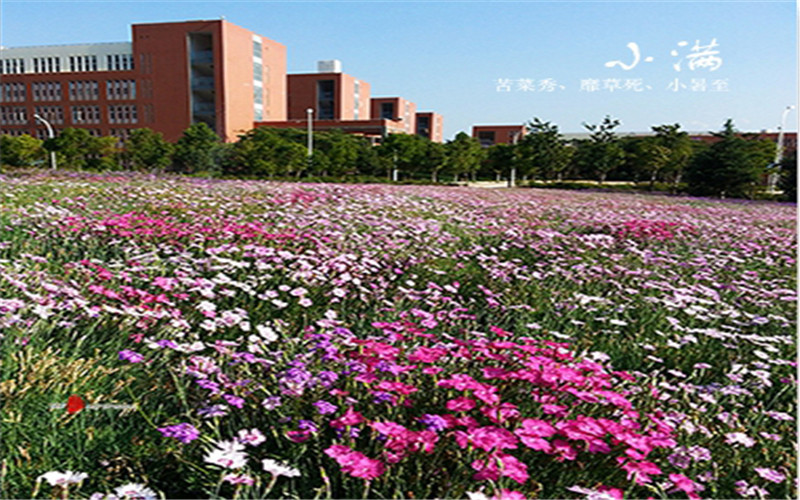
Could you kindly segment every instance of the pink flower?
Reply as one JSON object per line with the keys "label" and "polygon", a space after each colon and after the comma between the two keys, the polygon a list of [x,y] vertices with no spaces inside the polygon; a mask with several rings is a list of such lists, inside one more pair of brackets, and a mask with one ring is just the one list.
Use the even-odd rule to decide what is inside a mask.
{"label": "pink flower", "polygon": [[339,428],[356,425],[361,423],[365,421],[364,417],[358,412],[354,411],[352,407],[348,407],[344,415],[338,418],[331,421],[330,425],[335,428]]}
{"label": "pink flower", "polygon": [[477,428],[468,434],[469,440],[476,447],[484,450],[488,452],[493,450],[512,449],[517,448],[517,443],[518,439],[512,433],[505,429],[498,427],[489,426]]}
{"label": "pink flower", "polygon": [[562,462],[565,460],[575,460],[577,456],[577,452],[574,447],[567,442],[559,439],[555,439],[551,444],[553,448],[552,449],[551,454],[557,455],[556,460]]}
{"label": "pink flower", "polygon": [[525,495],[515,490],[502,489],[493,495],[490,500],[526,500]]}
{"label": "pink flower", "polygon": [[701,497],[694,492],[698,491],[702,491],[703,487],[682,474],[670,474],[669,477],[675,488],[685,492],[691,499],[696,499]]}
{"label": "pink flower", "polygon": [[769,468],[757,468],[753,469],[763,478],[772,482],[779,483],[783,482],[786,478],[785,475],[773,469]]}
{"label": "pink flower", "polygon": [[378,477],[385,472],[385,465],[379,460],[369,458],[362,454],[342,445],[333,445],[323,452],[338,462],[343,472],[355,477],[370,480]]}
{"label": "pink flower", "polygon": [[446,408],[451,411],[457,412],[461,412],[468,411],[474,408],[476,404],[474,400],[464,397],[460,397],[447,401]]}
{"label": "pink flower", "polygon": [[644,461],[637,462],[635,461],[629,461],[625,462],[624,458],[620,457],[616,460],[621,463],[624,462],[621,466],[622,469],[628,472],[627,478],[630,479],[634,477],[636,483],[640,485],[649,483],[651,482],[650,475],[657,475],[662,473],[661,469],[652,462]]}
{"label": "pink flower", "polygon": [[751,438],[745,434],[740,432],[735,432],[726,434],[726,444],[740,444],[746,447],[751,447],[755,445],[755,440]]}

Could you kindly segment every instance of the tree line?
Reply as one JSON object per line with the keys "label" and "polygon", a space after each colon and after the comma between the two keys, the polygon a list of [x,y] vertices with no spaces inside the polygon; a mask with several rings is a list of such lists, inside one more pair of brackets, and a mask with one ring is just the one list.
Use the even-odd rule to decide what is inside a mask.
{"label": "tree line", "polygon": [[192,124],[174,144],[166,141],[161,134],[146,128],[133,130],[121,148],[116,137],[93,137],[86,129],[63,129],[56,138],[43,141],[29,136],[0,136],[0,158],[6,166],[32,166],[44,163],[48,152],[56,152],[59,167],[92,170],[129,170],[258,179],[306,179],[310,178],[413,181],[422,182],[459,182],[467,180],[503,180],[513,176],[523,181],[545,181],[556,183],[566,180],[625,181],[640,184],[649,189],[664,189],[696,195],[753,198],[764,188],[766,175],[780,174],[779,186],[788,200],[796,200],[796,156],[785,157],[779,166],[774,164],[776,145],[771,141],[738,132],[728,119],[711,144],[692,140],[679,124],[652,126],[652,135],[620,137],[615,130],[621,123],[607,115],[599,124],[584,123],[588,138],[568,141],[554,124],[535,118],[527,123],[527,134],[514,144],[497,144],[484,149],[477,140],[462,132],[444,144],[416,135],[391,134],[375,147],[367,138],[336,131],[313,132],[313,154],[308,156],[306,131],[261,127],[242,134],[236,142],[225,143],[204,123]]}

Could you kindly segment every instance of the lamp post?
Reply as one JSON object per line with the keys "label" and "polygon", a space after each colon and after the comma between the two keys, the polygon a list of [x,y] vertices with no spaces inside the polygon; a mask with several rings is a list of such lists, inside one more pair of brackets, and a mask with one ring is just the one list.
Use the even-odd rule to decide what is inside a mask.
{"label": "lamp post", "polygon": [[[509,179],[508,187],[512,188],[516,186],[516,164],[515,162],[516,158],[512,159],[512,166]],[[520,133],[518,132],[513,135],[512,142],[513,145],[516,146],[518,142]],[[515,157],[516,157],[516,150],[515,152]]]}
{"label": "lamp post", "polygon": [[307,116],[307,123],[308,121],[307,130],[307,139],[308,157],[310,162],[313,152],[313,115],[314,111],[313,108],[309,108],[306,110]]}
{"label": "lamp post", "polygon": [[784,136],[784,132],[786,125],[786,120],[789,112],[796,107],[793,105],[789,105],[783,110],[777,143],[777,150],[774,164],[777,171],[770,175],[768,186],[770,191],[774,191],[780,174],[780,162],[782,162],[784,145],[783,146]]}
{"label": "lamp post", "polygon": [[[48,132],[48,139],[54,139],[55,135],[52,127],[50,123],[38,114],[34,114],[34,118],[44,124]],[[56,160],[56,154],[53,150],[50,153],[50,164],[52,169],[57,169]]]}

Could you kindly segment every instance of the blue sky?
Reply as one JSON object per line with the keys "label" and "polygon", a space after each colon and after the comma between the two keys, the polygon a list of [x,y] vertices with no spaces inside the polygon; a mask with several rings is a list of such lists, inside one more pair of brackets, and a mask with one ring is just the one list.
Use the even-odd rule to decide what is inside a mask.
{"label": "blue sky", "polygon": [[[32,45],[122,41],[130,40],[130,23],[224,18],[288,46],[288,72],[314,72],[317,59],[341,59],[344,72],[371,83],[373,97],[398,95],[416,102],[420,110],[432,110],[444,115],[446,139],[476,124],[521,124],[535,117],[557,124],[564,133],[583,132],[582,123],[599,123],[606,114],[622,121],[619,132],[648,131],[653,124],[680,123],[688,131],[719,130],[728,117],[741,131],[777,130],[785,106],[797,104],[797,14],[795,2],[744,1],[732,2],[491,1],[447,2],[372,1],[284,2],[258,1],[70,1],[4,0],[0,5],[0,44],[9,47]],[[797,130],[797,110],[788,113],[787,130]],[[635,42],[640,61],[634,65],[635,55],[629,44]],[[622,63],[607,68],[608,61]]]}

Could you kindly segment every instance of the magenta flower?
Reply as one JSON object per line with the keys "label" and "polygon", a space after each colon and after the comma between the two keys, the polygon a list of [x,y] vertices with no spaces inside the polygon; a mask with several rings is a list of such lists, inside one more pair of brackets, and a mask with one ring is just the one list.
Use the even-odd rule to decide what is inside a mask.
{"label": "magenta flower", "polygon": [[181,423],[156,429],[159,431],[166,437],[172,437],[184,443],[188,443],[198,438],[200,434],[198,430],[192,425],[188,423]]}
{"label": "magenta flower", "polygon": [[144,356],[134,351],[128,350],[123,350],[119,352],[119,360],[123,361],[127,361],[131,363],[139,363],[144,360]]}

